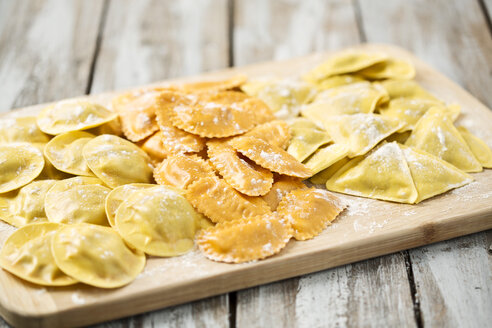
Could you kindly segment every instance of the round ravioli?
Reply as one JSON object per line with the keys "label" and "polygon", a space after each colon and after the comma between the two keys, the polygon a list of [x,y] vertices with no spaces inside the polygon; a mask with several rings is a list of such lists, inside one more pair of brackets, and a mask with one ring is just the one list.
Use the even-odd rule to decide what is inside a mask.
{"label": "round ravioli", "polygon": [[45,200],[45,196],[49,189],[55,184],[56,180],[41,180],[39,181],[34,181],[18,190],[7,193],[0,196],[0,219],[16,227],[21,227],[31,223],[48,221],[45,212],[44,206]]}
{"label": "round ravioli", "polygon": [[283,197],[293,190],[300,189],[306,189],[307,187],[300,179],[287,176],[281,176],[276,178],[269,192],[261,197],[270,207],[271,211],[276,211],[279,204]]}
{"label": "round ravioli", "polygon": [[168,153],[193,153],[201,151],[205,146],[205,140],[199,136],[179,129],[172,125],[166,111],[157,111],[157,120],[160,130],[161,143]]}
{"label": "round ravioli", "polygon": [[83,155],[89,167],[95,175],[103,181],[107,185],[112,188],[122,185],[132,183],[151,183],[153,170],[149,156],[144,151],[134,144],[126,140],[116,136],[110,135],[101,135],[89,141],[83,149]]}
{"label": "round ravioli", "polygon": [[100,105],[86,101],[76,100],[68,100],[59,102],[46,108],[41,111],[37,118],[37,123],[40,129],[47,134],[56,135],[72,131],[83,130],[95,127],[111,121],[117,117],[117,114]]}
{"label": "round ravioli", "polygon": [[244,194],[251,196],[258,196],[266,194],[271,188],[273,181],[273,174],[268,170],[250,161],[240,157],[237,151],[225,141],[216,140],[212,140],[207,143],[208,149],[208,155],[213,165],[224,179],[234,188]]}
{"label": "round ravioli", "polygon": [[231,91],[191,94],[187,94],[176,92],[166,92],[162,94],[162,99],[165,104],[164,109],[169,116],[174,126],[190,133],[198,135],[202,137],[226,137],[241,134],[251,129],[258,123],[255,113],[263,111],[262,107],[268,107],[261,100],[249,97],[243,93]]}
{"label": "round ravioli", "polygon": [[27,225],[19,229],[10,235],[6,241],[0,252],[0,266],[4,269],[21,278],[35,284],[46,286],[65,286],[77,283],[78,281],[61,271],[53,258],[51,250],[51,244],[53,236],[63,226],[55,223],[37,223]]}
{"label": "round ravioli", "polygon": [[276,120],[270,122],[264,123],[257,126],[245,134],[245,136],[252,136],[264,140],[270,144],[274,145],[283,149],[286,149],[292,137],[290,128],[287,122],[280,120]]}
{"label": "round ravioli", "polygon": [[8,192],[19,188],[34,180],[41,172],[45,164],[43,154],[35,146],[25,143],[14,143],[10,144],[0,144],[0,193]]}
{"label": "round ravioli", "polygon": [[212,260],[230,263],[239,263],[262,259],[273,255],[279,252],[285,247],[292,236],[292,229],[289,222],[280,218],[275,214],[270,214],[266,215],[226,222],[218,224],[214,227],[202,230],[197,237],[197,244],[206,257]]}
{"label": "round ravioli", "polygon": [[287,219],[292,225],[294,232],[293,237],[297,240],[305,240],[313,238],[322,232],[338,215],[345,207],[337,197],[327,191],[320,189],[311,188],[309,189],[301,189],[293,190],[282,199],[278,206],[277,211],[280,217]]}
{"label": "round ravioli", "polygon": [[239,152],[259,165],[270,170],[282,174],[302,178],[307,178],[312,175],[311,171],[291,155],[282,149],[273,145],[268,144],[267,142],[261,139],[253,137],[236,137],[230,141],[231,145]]}
{"label": "round ravioli", "polygon": [[194,244],[193,240],[197,227],[197,214],[186,198],[174,190],[163,186],[157,186],[149,189],[143,189],[133,195],[120,205],[116,213],[115,223],[119,234],[133,247],[150,255],[166,257],[181,255],[192,249]]}
{"label": "round ravioli", "polygon": [[45,199],[45,209],[48,220],[52,222],[69,224],[80,223],[84,222],[102,225],[108,225],[105,210],[105,199],[111,190],[103,185],[99,179],[88,177],[77,177],[64,180],[57,181],[47,193]]}
{"label": "round ravioli", "polygon": [[37,125],[35,116],[27,116],[25,117],[6,118],[0,120],[0,143],[15,142],[43,143],[49,142],[50,137],[44,133],[39,129]]}
{"label": "round ravioli", "polygon": [[44,153],[46,157],[58,170],[75,175],[89,176],[93,176],[92,172],[89,168],[83,156],[82,152],[83,148],[91,139],[95,138],[95,136],[89,133],[81,131],[72,131],[57,136],[47,143],[44,149]]}
{"label": "round ravioli", "polygon": [[144,268],[146,259],[144,254],[140,252],[131,250],[120,237],[112,228],[83,223],[81,224],[67,225],[58,230],[53,237],[51,247],[55,261],[62,271],[71,276],[86,284],[102,288],[116,288],[121,287],[133,281],[136,277]]}

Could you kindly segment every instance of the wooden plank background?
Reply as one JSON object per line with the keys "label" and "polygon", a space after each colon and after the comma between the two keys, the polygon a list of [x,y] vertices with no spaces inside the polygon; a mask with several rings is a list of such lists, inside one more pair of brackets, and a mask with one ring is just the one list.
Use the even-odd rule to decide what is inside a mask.
{"label": "wooden plank background", "polygon": [[[460,84],[488,106],[492,108],[492,49],[491,26],[492,0],[415,0],[407,1],[363,0],[138,0],[104,0],[100,1],[66,0],[0,0],[0,111],[85,94],[124,88],[179,76],[190,75],[225,67],[299,56],[318,51],[337,49],[363,42],[390,42],[408,49]],[[492,256],[489,248],[492,241],[492,232],[488,231],[292,279],[103,324],[99,327],[364,327],[398,326],[409,327],[486,327],[492,322]],[[9,326],[0,319],[0,328]]]}

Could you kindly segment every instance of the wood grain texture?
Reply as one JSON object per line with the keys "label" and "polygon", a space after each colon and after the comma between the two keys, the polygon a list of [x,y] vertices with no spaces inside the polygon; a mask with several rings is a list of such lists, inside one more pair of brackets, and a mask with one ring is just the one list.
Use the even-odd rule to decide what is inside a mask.
{"label": "wood grain texture", "polygon": [[234,26],[233,37],[234,65],[241,66],[255,62],[285,59],[308,54],[313,52],[341,48],[360,43],[351,0],[308,0],[304,1],[288,0],[275,1],[271,0],[236,0],[234,7]]}
{"label": "wood grain texture", "polygon": [[[398,2],[376,1],[361,1],[361,14],[364,30],[368,41],[373,42],[378,41],[395,43],[413,51],[420,57],[443,70],[445,74],[453,78],[488,105],[492,105],[492,96],[490,92],[492,64],[492,41],[485,17],[477,1],[438,1],[428,2],[418,1]],[[445,326],[476,327],[485,326],[492,321],[492,275],[490,255],[486,255],[491,243],[492,231],[441,243],[409,252],[415,279],[416,295],[423,324],[433,326]],[[465,116],[457,123],[470,124],[470,118]],[[470,130],[480,133],[473,125],[469,125]],[[390,26],[395,28],[387,29],[382,26]],[[454,29],[459,25],[459,33]],[[436,11],[442,14],[435,17]],[[435,19],[429,18],[432,13]]]}
{"label": "wood grain texture", "polygon": [[87,86],[97,35],[99,22],[103,6],[103,1],[86,1],[42,0],[38,1],[20,0],[5,0],[0,2],[0,112],[16,107],[20,107],[84,94]]}
{"label": "wood grain texture", "polygon": [[[288,281],[257,287],[237,293],[236,327],[304,327],[360,325],[374,327],[378,327],[385,322],[390,325],[412,325],[414,321],[413,305],[403,258],[397,255],[391,255],[351,266],[330,270],[310,276],[292,279]],[[325,49],[339,49],[360,41],[354,7],[351,1],[336,1],[312,0],[299,2],[290,0],[276,1],[235,1],[234,38],[234,64],[246,64],[268,59],[281,59],[296,55],[303,55]],[[374,302],[367,302],[367,290],[372,290]],[[382,279],[378,274],[384,273],[386,279]],[[364,321],[364,316],[372,318]]]}
{"label": "wood grain texture", "polygon": [[[342,199],[349,203],[349,207],[335,223],[314,239],[303,242],[292,242],[279,254],[264,261],[234,265],[209,261],[196,251],[180,257],[170,258],[149,258],[144,272],[132,283],[122,288],[113,290],[102,290],[82,285],[63,288],[41,288],[27,284],[0,270],[0,313],[8,321],[20,326],[35,326],[52,327],[82,325],[143,312],[283,279],[342,265],[479,231],[492,228],[492,204],[489,199],[492,195],[492,170],[474,174],[476,180],[473,184],[433,198],[416,205],[405,205],[341,195]],[[418,72],[417,81],[444,101],[454,101],[462,105],[464,116],[471,117],[478,130],[486,133],[492,123],[492,112],[463,89],[406,51],[388,45],[360,45],[359,49],[370,51],[381,51],[413,62]],[[282,62],[273,62],[203,75],[202,79],[223,78],[232,74],[243,73],[253,78],[268,75],[291,77],[325,60],[331,53],[324,53]],[[103,104],[108,103],[115,94],[107,94],[87,97]],[[0,223],[0,244],[10,232],[6,224]],[[17,114],[37,111],[47,104],[42,104],[15,112]],[[492,142],[490,134],[486,142]]]}
{"label": "wood grain texture", "polygon": [[100,53],[97,59],[91,93],[120,89],[179,76],[186,76],[228,67],[228,23],[227,0],[206,0],[202,1],[186,0],[166,0],[162,1],[152,0],[126,1],[110,1],[102,38]]}

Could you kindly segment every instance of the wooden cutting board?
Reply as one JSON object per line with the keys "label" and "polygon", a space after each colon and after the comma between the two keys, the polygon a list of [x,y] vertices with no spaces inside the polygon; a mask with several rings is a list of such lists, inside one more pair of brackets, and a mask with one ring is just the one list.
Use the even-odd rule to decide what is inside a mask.
{"label": "wooden cutting board", "polygon": [[[303,242],[292,241],[280,254],[266,260],[243,264],[228,264],[212,262],[206,259],[196,250],[180,257],[170,258],[149,258],[143,273],[131,285],[115,290],[105,290],[82,285],[60,288],[44,288],[27,283],[0,269],[0,315],[13,326],[42,327],[81,326],[165,307],[325,269],[492,228],[492,169],[472,175],[476,180],[471,184],[425,201],[417,205],[407,205],[340,195],[350,206],[334,224],[316,238]],[[417,81],[435,95],[449,103],[459,103],[462,107],[462,113],[456,124],[465,126],[492,146],[492,111],[459,86],[403,49],[388,45],[366,44],[355,48],[382,52],[412,61],[417,69]],[[251,77],[295,77],[305,72],[328,57],[331,53],[323,53],[286,61],[265,63],[210,73],[191,78],[169,81],[157,84],[205,79],[223,78],[239,73],[244,73]],[[16,110],[7,115],[21,115],[37,113],[45,104]],[[107,105],[116,93],[87,96],[91,100]],[[0,246],[14,229],[0,221]]]}

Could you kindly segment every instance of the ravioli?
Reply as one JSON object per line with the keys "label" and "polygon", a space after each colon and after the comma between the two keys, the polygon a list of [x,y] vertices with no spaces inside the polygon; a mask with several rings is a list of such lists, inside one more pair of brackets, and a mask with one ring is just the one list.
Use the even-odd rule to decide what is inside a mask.
{"label": "ravioli", "polygon": [[411,63],[405,60],[397,59],[393,58],[389,58],[383,61],[366,68],[357,73],[362,76],[369,79],[404,79],[409,80],[414,78],[416,73],[415,69]]}
{"label": "ravioli", "polygon": [[409,168],[403,153],[396,142],[383,144],[366,155],[351,160],[343,167],[334,174],[326,183],[326,189],[333,191],[358,196],[410,204],[415,203],[418,197],[418,193],[416,188]]}
{"label": "ravioli", "polygon": [[374,53],[363,51],[358,51],[348,50],[333,55],[325,61],[306,74],[304,75],[304,79],[310,82],[315,83],[332,76],[356,72],[373,65],[381,62],[387,59],[387,55],[380,53]]}
{"label": "ravioli", "polygon": [[470,149],[473,153],[482,166],[486,168],[492,168],[492,151],[490,147],[482,140],[474,135],[464,127],[461,126],[457,128],[461,135],[468,145]]}
{"label": "ravioli", "polygon": [[321,121],[327,116],[334,115],[366,113],[370,113],[374,112],[376,105],[387,98],[387,94],[382,90],[367,82],[362,82],[329,89],[318,94],[311,104],[305,106],[302,110],[302,115],[316,122]]}
{"label": "ravioli", "polygon": [[159,163],[167,157],[170,153],[164,145],[164,137],[161,131],[159,131],[154,134],[146,139],[142,141],[138,144],[140,148],[146,152],[150,158],[153,164]]}
{"label": "ravioli", "polygon": [[66,274],[86,284],[101,288],[116,288],[121,287],[133,281],[144,268],[146,259],[144,254],[130,249],[113,229],[96,225],[80,223],[72,225],[63,226],[54,234],[51,247],[53,256],[58,267]]}
{"label": "ravioli", "polygon": [[282,149],[278,147],[269,144],[263,140],[253,137],[242,136],[233,138],[230,142],[233,148],[234,148],[243,155],[263,167],[277,173],[302,178],[307,178],[312,175],[311,171],[298,161],[291,155]]}
{"label": "ravioli", "polygon": [[83,155],[91,171],[107,185],[112,188],[129,183],[152,183],[153,168],[149,156],[136,145],[126,140],[116,136],[110,135],[101,135],[89,141],[83,149]]}
{"label": "ravioli", "polygon": [[329,143],[332,142],[331,137],[324,131],[318,129],[304,128],[296,128],[292,129],[292,133],[293,137],[287,149],[287,152],[299,161],[302,162],[316,151],[320,147]]}
{"label": "ravioli", "polygon": [[35,116],[26,116],[22,117],[8,118],[0,119],[0,143],[20,142],[39,143],[47,143],[51,138],[39,129],[37,125]]}
{"label": "ravioli", "polygon": [[245,196],[238,192],[223,180],[216,177],[205,177],[196,181],[189,186],[186,193],[186,197],[196,210],[211,219],[212,222],[217,223],[244,218],[251,218],[260,215],[269,214],[270,210],[267,204],[261,198]]}
{"label": "ravioli", "polygon": [[271,211],[276,211],[278,206],[278,205],[284,196],[293,190],[302,189],[308,188],[300,179],[282,175],[277,177],[274,182],[270,190],[267,194],[263,195],[262,198],[270,207]]}
{"label": "ravioli", "polygon": [[426,111],[432,107],[437,106],[442,106],[441,102],[426,99],[412,98],[397,98],[390,101],[387,107],[378,108],[381,115],[396,118],[406,123],[402,128],[400,132],[414,129],[416,124],[420,118],[424,115]]}
{"label": "ravioli", "polygon": [[274,213],[265,215],[247,219],[247,218],[221,223],[211,228],[202,230],[197,237],[196,241],[199,248],[207,258],[216,261],[231,263],[241,263],[255,260],[259,260],[273,255],[281,251],[287,244],[292,236],[292,229],[289,223],[281,219]]}
{"label": "ravioli", "polygon": [[291,139],[291,130],[286,122],[281,120],[272,121],[258,125],[248,132],[243,135],[246,136],[252,136],[264,140],[270,144],[274,145],[283,149],[287,148]]}
{"label": "ravioli", "polygon": [[45,197],[45,209],[47,217],[50,222],[69,224],[82,223],[82,222],[108,226],[105,210],[105,199],[111,190],[102,185],[102,181],[97,178],[87,177],[76,177],[69,179],[58,181],[50,188]]}
{"label": "ravioli", "polygon": [[430,93],[424,89],[416,82],[412,80],[388,79],[389,80],[382,81],[381,84],[387,92],[390,98],[390,99],[403,98],[420,99],[424,99],[434,101],[440,101]]}
{"label": "ravioli", "polygon": [[278,206],[277,212],[280,217],[285,219],[292,225],[293,231],[293,237],[297,240],[305,240],[313,238],[318,235],[343,211],[346,206],[334,195],[324,190],[313,188],[301,189],[294,190],[284,196]]}
{"label": "ravioli", "polygon": [[174,190],[164,186],[158,186],[151,188],[142,189],[132,195],[131,199],[127,198],[118,208],[115,219],[117,230],[126,242],[142,252],[155,256],[168,257],[181,255],[191,250],[194,244],[194,236],[199,227],[197,225],[197,214],[186,198]]}
{"label": "ravioli", "polygon": [[313,175],[329,167],[343,158],[347,156],[348,152],[348,148],[342,144],[333,144],[326,146],[319,149],[311,156],[304,162],[305,166],[310,169]]}
{"label": "ravioli", "polygon": [[54,167],[63,172],[75,175],[90,176],[95,176],[89,168],[82,154],[83,147],[91,140],[96,137],[94,135],[83,131],[72,131],[57,136],[47,143],[44,149],[44,153],[46,157]]}
{"label": "ravioli", "polygon": [[355,75],[346,74],[344,75],[338,75],[334,76],[324,79],[316,84],[316,87],[320,90],[325,90],[350,84],[367,81],[365,79],[359,76]]}
{"label": "ravioli", "polygon": [[84,130],[102,125],[113,120],[117,117],[117,114],[98,104],[80,100],[66,100],[47,107],[41,111],[37,117],[37,123],[42,132],[52,135],[56,135],[72,131]]}
{"label": "ravioli", "polygon": [[249,196],[259,196],[268,193],[273,183],[273,174],[268,170],[240,157],[237,151],[225,141],[216,140],[212,140],[207,143],[209,160],[222,177],[235,189]]}
{"label": "ravioli", "polygon": [[44,222],[48,222],[44,207],[46,192],[53,186],[55,182],[54,180],[42,180],[40,181],[34,181],[16,191],[4,194],[0,196],[0,219],[16,227],[21,227],[31,223]]}
{"label": "ravioli", "polygon": [[19,229],[10,235],[3,246],[0,252],[0,266],[16,276],[32,283],[44,286],[67,286],[77,283],[78,281],[62,272],[56,264],[51,252],[51,243],[53,236],[62,225],[54,223],[36,223],[24,226]]}
{"label": "ravioli", "polygon": [[41,152],[35,147],[27,143],[12,143],[8,144],[0,144],[0,193],[8,192],[19,188],[34,180],[41,172],[45,164],[44,158]]}
{"label": "ravioli", "polygon": [[453,124],[452,119],[447,115],[445,111],[438,107],[433,107],[426,112],[418,122],[416,126],[405,145],[417,148],[423,150],[448,162],[460,169],[466,172],[478,172],[482,171],[482,166],[477,159],[460,133]]}
{"label": "ravioli", "polygon": [[328,134],[332,137],[336,144],[346,145],[348,148],[348,157],[354,157],[365,154],[375,146],[382,140],[402,128],[404,124],[397,119],[376,114],[355,114],[353,115],[343,115],[327,117],[323,122]]}
{"label": "ravioli", "polygon": [[418,203],[424,200],[447,191],[451,189],[459,187],[469,183],[474,180],[471,176],[458,169],[454,166],[426,152],[410,147],[400,145],[408,165],[416,188],[418,193],[418,196],[415,202]]}

